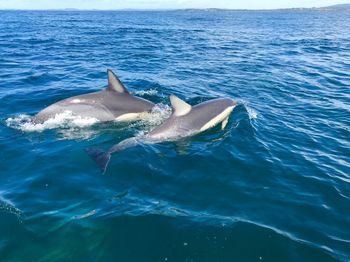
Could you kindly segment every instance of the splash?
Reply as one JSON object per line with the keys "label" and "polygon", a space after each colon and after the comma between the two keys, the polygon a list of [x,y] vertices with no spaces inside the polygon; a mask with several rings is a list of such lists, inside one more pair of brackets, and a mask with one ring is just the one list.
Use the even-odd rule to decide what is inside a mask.
{"label": "splash", "polygon": [[254,120],[257,119],[258,115],[258,112],[254,109],[250,107],[246,101],[238,101],[238,104],[242,104],[245,108],[248,114],[248,116],[250,120]]}
{"label": "splash", "polygon": [[42,123],[36,124],[32,122],[32,117],[25,114],[21,114],[13,118],[8,118],[6,121],[6,125],[12,128],[20,130],[26,132],[41,132],[48,129],[62,128],[77,127],[85,127],[90,126],[98,122],[98,119],[90,117],[83,117],[75,115],[70,111],[64,111],[63,113],[57,114],[53,117]]}
{"label": "splash", "polygon": [[256,111],[253,109],[247,106],[245,106],[249,116],[249,119],[253,120],[257,119],[258,115],[257,111]]}
{"label": "splash", "polygon": [[172,110],[170,106],[163,104],[157,104],[152,110],[151,114],[150,114],[143,120],[146,121],[150,124],[150,125],[155,126],[159,125],[166,119],[171,115]]}
{"label": "splash", "polygon": [[172,110],[170,106],[163,104],[156,104],[153,108],[150,114],[148,114],[136,125],[138,125],[144,129],[140,131],[137,134],[137,136],[142,136],[146,134],[153,128],[163,123],[165,119],[167,119],[171,114]]}
{"label": "splash", "polygon": [[142,96],[147,95],[155,95],[159,92],[155,89],[150,89],[148,90],[141,90],[133,92],[133,94]]}

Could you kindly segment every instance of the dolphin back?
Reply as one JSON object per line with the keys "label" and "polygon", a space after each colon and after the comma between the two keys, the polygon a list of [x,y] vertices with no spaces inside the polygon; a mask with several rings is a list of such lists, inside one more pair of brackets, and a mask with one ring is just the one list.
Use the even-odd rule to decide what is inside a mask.
{"label": "dolphin back", "polygon": [[119,121],[124,121],[137,120],[142,117],[143,117],[144,113],[150,112],[154,106],[154,103],[145,99],[131,95],[117,76],[109,69],[107,70],[108,78],[108,87],[104,90],[78,95],[61,100],[45,108],[35,115],[33,122],[36,124],[42,123],[48,120],[48,119],[56,117],[56,115],[63,113],[67,111],[76,116],[95,118],[100,121],[110,121],[114,120]]}

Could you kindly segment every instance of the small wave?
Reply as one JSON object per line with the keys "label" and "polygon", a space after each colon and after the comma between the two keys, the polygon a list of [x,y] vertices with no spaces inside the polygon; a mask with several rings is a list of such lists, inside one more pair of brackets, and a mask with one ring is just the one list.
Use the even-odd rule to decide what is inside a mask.
{"label": "small wave", "polygon": [[258,114],[257,111],[256,111],[253,109],[247,106],[245,106],[249,116],[249,119],[254,120],[252,119],[257,119]]}
{"label": "small wave", "polygon": [[151,89],[147,90],[141,90],[133,92],[135,95],[141,95],[139,96],[150,95],[155,95],[159,92],[155,89]]}
{"label": "small wave", "polygon": [[98,212],[94,209],[95,210],[92,210],[84,214],[80,215],[76,215],[72,217],[72,219],[77,220],[83,219],[94,215]]}
{"label": "small wave", "polygon": [[250,120],[254,120],[257,119],[258,115],[258,112],[254,109],[250,107],[246,101],[239,101],[238,104],[242,104],[245,108],[248,114],[248,116]]}
{"label": "small wave", "polygon": [[73,127],[83,127],[90,126],[98,122],[98,119],[90,117],[83,117],[75,115],[70,111],[64,111],[63,113],[57,114],[52,118],[49,119],[43,123],[36,124],[32,122],[32,116],[24,114],[21,114],[13,118],[8,118],[6,121],[6,125],[9,127],[20,130],[26,132],[41,132],[48,129],[62,128]]}
{"label": "small wave", "polygon": [[0,212],[3,211],[10,214],[14,215],[19,219],[21,219],[23,215],[23,213],[20,209],[16,208],[13,204],[8,201],[4,199],[0,196]]}

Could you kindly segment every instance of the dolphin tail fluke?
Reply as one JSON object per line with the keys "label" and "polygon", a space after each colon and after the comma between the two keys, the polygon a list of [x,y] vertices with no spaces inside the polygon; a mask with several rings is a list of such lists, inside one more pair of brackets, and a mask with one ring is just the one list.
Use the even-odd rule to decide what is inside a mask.
{"label": "dolphin tail fluke", "polygon": [[103,173],[105,173],[107,166],[111,157],[111,154],[100,149],[96,148],[89,148],[85,150],[90,157],[95,161]]}

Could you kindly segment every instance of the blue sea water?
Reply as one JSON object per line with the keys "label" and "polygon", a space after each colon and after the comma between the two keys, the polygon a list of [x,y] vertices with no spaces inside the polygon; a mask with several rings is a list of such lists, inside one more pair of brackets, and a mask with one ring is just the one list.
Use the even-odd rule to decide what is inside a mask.
{"label": "blue sea water", "polygon": [[[188,11],[65,12],[61,11],[0,11],[0,261],[350,261],[350,13],[338,11]],[[85,148],[93,146],[107,148],[128,137],[144,133],[161,123],[171,113],[168,98],[172,93],[193,104],[219,97],[231,97],[239,101],[225,130],[218,127],[197,136],[176,142],[139,146],[114,155],[105,175],[101,175],[98,168],[84,152]],[[156,102],[157,106],[149,119],[132,123],[97,123],[92,119],[83,119],[65,115],[41,125],[33,125],[30,121],[33,115],[53,102],[75,95],[100,90],[106,86],[106,68],[114,69],[132,93]]]}

